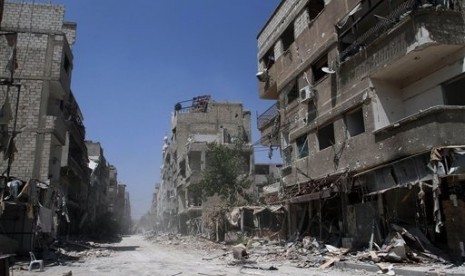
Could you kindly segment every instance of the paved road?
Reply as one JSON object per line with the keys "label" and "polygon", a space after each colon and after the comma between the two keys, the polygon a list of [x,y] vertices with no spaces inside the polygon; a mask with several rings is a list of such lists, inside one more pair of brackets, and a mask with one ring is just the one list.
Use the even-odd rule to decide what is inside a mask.
{"label": "paved road", "polygon": [[60,266],[46,267],[45,273],[30,272],[14,270],[14,276],[33,275],[61,276],[65,273],[71,271],[73,276],[87,275],[102,275],[121,276],[146,275],[169,276],[179,275],[181,276],[202,275],[206,276],[253,275],[325,275],[329,276],[344,275],[375,275],[362,271],[349,271],[345,272],[337,269],[332,269],[322,270],[311,268],[300,269],[286,264],[259,264],[263,267],[273,265],[277,267],[278,271],[268,271],[252,269],[244,269],[240,270],[242,266],[232,266],[227,264],[231,262],[230,257],[222,259],[202,260],[205,258],[217,256],[223,252],[216,251],[214,252],[209,252],[192,249],[187,250],[181,245],[174,246],[158,244],[147,241],[141,236],[136,235],[125,237],[120,243],[111,245],[122,250],[117,251],[112,251],[111,255],[106,257],[87,257],[78,262],[70,263],[66,266]]}

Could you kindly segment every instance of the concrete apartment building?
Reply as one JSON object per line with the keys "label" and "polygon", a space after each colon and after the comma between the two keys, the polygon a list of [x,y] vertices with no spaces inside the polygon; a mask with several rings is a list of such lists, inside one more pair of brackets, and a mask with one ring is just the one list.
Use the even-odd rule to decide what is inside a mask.
{"label": "concrete apartment building", "polygon": [[244,159],[248,161],[245,173],[252,173],[253,153],[251,145],[251,139],[250,112],[243,109],[243,105],[238,103],[218,102],[211,100],[209,96],[199,96],[190,101],[188,107],[177,104],[171,120],[171,138],[165,137],[165,144],[163,148],[163,164],[161,170],[161,180],[157,195],[157,211],[159,220],[164,230],[177,229],[182,233],[187,233],[187,221],[191,222],[202,215],[202,199],[190,189],[191,185],[198,183],[201,178],[201,172],[205,167],[207,151],[207,143],[219,143],[233,146],[234,142],[238,140],[244,141]]}
{"label": "concrete apartment building", "polygon": [[38,245],[36,241],[45,235],[49,235],[81,233],[87,223],[87,211],[89,188],[89,175],[87,148],[84,142],[85,132],[82,114],[70,88],[73,65],[72,45],[75,41],[76,24],[64,21],[64,7],[56,5],[20,2],[8,2],[0,1],[0,73],[1,87],[0,100],[2,105],[1,140],[1,148],[4,157],[0,163],[3,179],[1,184],[7,183],[6,175],[18,179],[16,190],[21,191],[20,195],[12,197],[14,190],[8,186],[2,184],[0,200],[4,200],[5,210],[0,213],[1,235],[17,248],[26,252]]}
{"label": "concrete apartment building", "polygon": [[258,73],[260,98],[273,101],[273,105],[258,118],[262,145],[281,146],[284,162],[281,192],[275,191],[276,201],[289,204],[288,234],[310,235],[328,241],[342,237],[343,246],[366,246],[372,234],[376,243],[382,243],[394,223],[430,239],[437,247],[446,248],[456,258],[464,257],[465,229],[464,157],[465,143],[465,102],[461,88],[465,83],[464,65],[465,28],[462,1],[370,0],[283,0],[258,35]]}
{"label": "concrete apartment building", "polygon": [[123,234],[130,234],[132,226],[130,202],[130,198],[129,194],[126,190],[126,185],[121,183],[117,185],[117,191],[115,200],[114,207],[113,215],[119,228],[117,232]]}
{"label": "concrete apartment building", "polygon": [[279,200],[274,196],[279,193],[281,177],[282,164],[276,164],[258,163],[254,165],[254,173],[253,175],[254,181],[253,181],[261,202],[267,204],[272,204]]}
{"label": "concrete apartment building", "polygon": [[104,155],[104,151],[100,142],[87,141],[85,142],[89,158],[89,169],[91,170],[89,191],[88,194],[88,218],[91,227],[90,232],[93,233],[97,233],[99,229],[98,228],[99,222],[107,216],[109,215],[109,195],[110,173],[109,164]]}

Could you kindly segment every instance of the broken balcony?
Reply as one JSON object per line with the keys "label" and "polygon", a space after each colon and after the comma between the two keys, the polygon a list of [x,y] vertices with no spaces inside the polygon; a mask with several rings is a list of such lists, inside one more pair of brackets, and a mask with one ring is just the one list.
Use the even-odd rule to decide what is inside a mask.
{"label": "broken balcony", "polygon": [[358,5],[338,23],[339,63],[340,81],[342,85],[348,85],[367,76],[374,78],[400,81],[404,82],[411,81],[417,76],[435,70],[439,66],[443,66],[442,61],[465,45],[465,28],[464,19],[460,10],[462,1],[444,1],[442,5],[433,6],[414,0],[399,0],[385,1],[377,0],[375,1],[363,1]]}
{"label": "broken balcony", "polygon": [[259,97],[262,99],[278,99],[278,93],[277,82],[270,76],[275,75],[277,75],[276,71],[276,67],[272,67],[266,71],[266,78],[262,81],[259,82]]}
{"label": "broken balcony", "polygon": [[50,132],[54,134],[58,141],[63,145],[65,144],[66,140],[66,126],[63,119],[61,117],[55,116],[46,116],[46,132]]}
{"label": "broken balcony", "polygon": [[267,146],[280,146],[279,138],[278,134],[279,134],[280,119],[279,112],[279,107],[278,109],[279,102],[277,102],[274,104],[264,112],[260,115],[257,116],[257,128],[261,133],[260,144]]}
{"label": "broken balcony", "polygon": [[375,137],[375,141],[379,146],[383,146],[384,154],[377,161],[375,157],[366,160],[369,166],[412,155],[422,153],[436,147],[462,145],[463,143],[463,134],[465,131],[465,107],[461,106],[437,105],[402,119],[374,132]]}
{"label": "broken balcony", "polygon": [[50,81],[51,92],[54,97],[62,99],[70,94],[71,90],[70,91],[73,64],[72,61],[73,57],[70,46],[65,36],[66,35],[58,35],[58,34],[54,36],[53,47],[59,50],[58,56],[61,58],[54,58],[52,62],[51,69],[51,83]]}

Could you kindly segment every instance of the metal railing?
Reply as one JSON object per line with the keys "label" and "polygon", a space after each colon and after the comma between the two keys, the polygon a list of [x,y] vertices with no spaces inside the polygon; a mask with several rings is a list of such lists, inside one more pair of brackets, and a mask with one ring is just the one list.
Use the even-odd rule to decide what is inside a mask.
{"label": "metal railing", "polygon": [[375,40],[381,35],[385,33],[395,25],[403,20],[409,15],[420,10],[431,9],[451,10],[460,11],[462,10],[464,0],[407,0],[397,4],[394,9],[385,11],[385,13],[380,13],[380,11],[375,8],[384,1],[380,1],[368,11],[368,12],[356,19],[354,23],[341,34],[340,33],[338,41],[342,41],[346,35],[353,35],[351,31],[364,24],[368,24],[368,22],[374,15],[379,21],[372,27],[362,34],[358,35],[352,43],[341,51],[339,61],[343,62],[360,51]]}
{"label": "metal railing", "polygon": [[257,127],[260,131],[261,130],[265,127],[274,122],[274,121],[277,117],[279,115],[278,102],[277,102],[274,104],[263,113],[261,115],[257,116]]}

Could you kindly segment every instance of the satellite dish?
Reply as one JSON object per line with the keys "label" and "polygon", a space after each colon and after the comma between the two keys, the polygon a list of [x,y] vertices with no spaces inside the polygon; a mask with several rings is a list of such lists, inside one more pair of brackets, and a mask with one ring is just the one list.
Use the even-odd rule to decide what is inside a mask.
{"label": "satellite dish", "polygon": [[321,70],[326,73],[329,74],[333,74],[337,72],[331,68],[327,67],[322,67]]}
{"label": "satellite dish", "polygon": [[266,82],[269,78],[269,76],[267,71],[266,69],[263,71],[259,71],[256,75],[257,79],[261,82]]}

